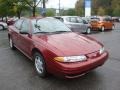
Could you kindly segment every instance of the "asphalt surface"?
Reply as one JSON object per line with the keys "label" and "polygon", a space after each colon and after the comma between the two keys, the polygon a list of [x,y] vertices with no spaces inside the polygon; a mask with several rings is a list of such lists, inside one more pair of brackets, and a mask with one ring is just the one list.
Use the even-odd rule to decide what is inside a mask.
{"label": "asphalt surface", "polygon": [[17,50],[14,51],[9,48],[9,46],[7,36],[7,31],[0,31],[0,90],[120,90],[120,24],[116,24],[116,30],[112,31],[102,32],[93,32],[95,33],[88,35],[92,37],[93,37],[104,44],[106,49],[108,50],[110,55],[108,60],[103,66],[96,69],[81,77],[80,78],[67,80],[58,78],[51,75],[44,79],[38,77],[34,70],[34,67],[33,62],[32,62],[28,59],[21,53]]}

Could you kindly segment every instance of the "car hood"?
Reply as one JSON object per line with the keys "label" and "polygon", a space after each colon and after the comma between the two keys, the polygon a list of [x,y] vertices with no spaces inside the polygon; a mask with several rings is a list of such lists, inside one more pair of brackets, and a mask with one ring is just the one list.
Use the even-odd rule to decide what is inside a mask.
{"label": "car hood", "polygon": [[67,56],[72,55],[81,55],[91,53],[97,51],[102,47],[101,44],[100,44],[94,40],[90,39],[89,38],[82,35],[80,35],[76,33],[63,33],[59,34],[45,35],[40,36],[42,35],[37,35],[37,38],[42,39],[42,41],[46,42],[47,45],[51,45],[52,47],[57,49],[63,53],[65,53],[63,54]]}

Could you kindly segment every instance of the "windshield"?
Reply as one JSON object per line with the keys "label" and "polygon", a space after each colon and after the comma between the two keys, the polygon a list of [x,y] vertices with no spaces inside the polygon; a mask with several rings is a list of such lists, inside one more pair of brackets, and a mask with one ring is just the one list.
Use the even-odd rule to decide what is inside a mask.
{"label": "windshield", "polygon": [[59,31],[63,32],[67,32],[71,31],[67,26],[60,21],[52,18],[45,18],[41,19],[36,20],[38,19],[36,19],[32,20],[33,29],[33,33],[47,32],[61,32]]}

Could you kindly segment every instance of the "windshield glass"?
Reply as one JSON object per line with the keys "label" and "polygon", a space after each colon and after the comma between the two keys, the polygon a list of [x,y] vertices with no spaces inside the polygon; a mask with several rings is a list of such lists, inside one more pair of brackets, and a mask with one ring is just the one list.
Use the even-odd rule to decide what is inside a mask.
{"label": "windshield glass", "polygon": [[33,29],[33,33],[46,32],[55,32],[59,31],[63,32],[66,31],[64,32],[71,31],[67,26],[60,21],[52,18],[44,18],[42,19],[37,19],[39,20],[36,19],[32,20]]}

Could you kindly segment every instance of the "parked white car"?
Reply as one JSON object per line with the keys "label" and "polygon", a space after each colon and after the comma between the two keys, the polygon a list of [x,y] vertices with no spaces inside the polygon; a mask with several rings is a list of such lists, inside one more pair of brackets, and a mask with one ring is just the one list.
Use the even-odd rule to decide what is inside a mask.
{"label": "parked white car", "polygon": [[0,22],[0,30],[4,30],[8,28],[8,27],[7,23],[3,22]]}

